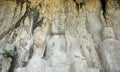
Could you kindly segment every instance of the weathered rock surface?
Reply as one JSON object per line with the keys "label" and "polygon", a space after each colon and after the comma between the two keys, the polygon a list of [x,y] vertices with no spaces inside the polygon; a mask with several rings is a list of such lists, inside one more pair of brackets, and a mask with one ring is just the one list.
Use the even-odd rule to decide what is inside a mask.
{"label": "weathered rock surface", "polygon": [[[120,62],[119,64],[120,58],[119,59],[120,52],[120,45],[119,47],[120,41],[120,6],[120,1],[118,0],[0,0],[0,72],[120,72]],[[11,52],[11,50],[13,52],[13,56]]]}
{"label": "weathered rock surface", "polygon": [[102,42],[100,50],[101,51],[102,61],[106,72],[120,72],[120,61],[119,63],[120,57],[119,58],[120,51],[119,53],[120,48],[119,43],[120,45],[120,41],[116,40],[112,39],[114,40],[106,40]]}
{"label": "weathered rock surface", "polygon": [[105,72],[119,72],[120,71],[119,66],[120,68],[119,60],[120,60],[119,56],[120,50],[119,52],[120,48],[120,45],[119,47],[120,41],[115,39],[115,37],[113,29],[110,27],[106,27],[105,29],[104,27],[103,35],[105,40],[101,43],[100,48],[100,54],[102,55],[100,55],[102,59],[103,65],[105,69]]}
{"label": "weathered rock surface", "polygon": [[[2,72],[6,72],[10,71],[10,68],[13,63],[13,61],[12,63],[13,57],[7,56],[9,54],[5,51],[10,51],[11,53],[10,52],[11,56],[14,56],[13,52],[14,54],[14,45],[10,44],[5,43],[7,44],[1,43],[0,46],[0,52],[1,56],[0,54],[0,60],[1,70]],[[5,53],[6,53],[6,54],[5,55]]]}

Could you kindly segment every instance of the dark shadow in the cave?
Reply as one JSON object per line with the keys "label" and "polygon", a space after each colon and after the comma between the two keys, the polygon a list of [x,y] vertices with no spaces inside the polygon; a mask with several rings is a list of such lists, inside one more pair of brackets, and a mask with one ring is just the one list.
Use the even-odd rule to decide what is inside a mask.
{"label": "dark shadow in the cave", "polygon": [[101,3],[103,12],[104,18],[106,13],[106,8],[107,0],[101,0]]}

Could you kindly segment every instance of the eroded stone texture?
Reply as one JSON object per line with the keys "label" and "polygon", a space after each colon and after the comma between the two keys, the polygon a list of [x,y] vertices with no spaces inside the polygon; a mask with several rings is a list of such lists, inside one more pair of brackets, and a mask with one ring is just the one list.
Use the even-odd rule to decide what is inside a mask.
{"label": "eroded stone texture", "polygon": [[3,58],[2,63],[2,72],[8,72],[10,68],[12,59],[10,58]]}
{"label": "eroded stone texture", "polygon": [[119,26],[120,28],[120,17],[119,19],[120,15],[120,1],[118,0],[108,0],[107,5],[107,9],[108,21],[108,25],[113,27],[113,28],[115,32],[116,37],[119,41],[120,40],[119,36],[120,38],[120,33],[119,28],[120,30]]}
{"label": "eroded stone texture", "polygon": [[71,65],[71,72],[89,72],[87,62],[84,60],[80,60],[73,62]]}
{"label": "eroded stone texture", "polygon": [[[119,29],[120,10],[119,6],[120,1],[118,0],[110,0],[101,2],[101,0],[26,0],[22,1],[18,0],[13,1],[13,0],[9,1],[5,0],[0,0],[0,51],[1,55],[0,56],[0,72],[8,72],[8,70],[13,72],[102,72],[106,71],[104,72],[119,72],[119,64],[119,45],[120,33]],[[4,49],[8,47],[8,51],[12,49],[15,54],[14,59],[10,59],[2,57],[3,49]],[[9,63],[4,63],[4,62],[9,61]]]}
{"label": "eroded stone texture", "polygon": [[[1,68],[1,72],[6,72],[10,71],[10,69],[12,62],[13,58],[11,56],[14,56],[14,45],[6,43],[5,45],[5,43],[1,43],[0,46],[0,55],[1,53],[0,58],[0,62]],[[10,55],[12,55],[7,57],[8,54],[5,54],[6,50],[8,52],[9,50],[10,54]],[[3,54],[4,54],[4,55],[3,56]]]}
{"label": "eroded stone texture", "polygon": [[120,68],[119,59],[120,61],[119,56],[120,50],[119,52],[120,48],[119,44],[120,42],[117,40],[106,40],[102,42],[101,47],[100,49],[103,62],[104,67],[106,72],[119,72],[120,71],[119,66]]}
{"label": "eroded stone texture", "polygon": [[103,35],[105,40],[101,43],[100,48],[100,52],[103,64],[106,72],[119,72],[120,71],[119,66],[120,68],[119,61],[120,60],[118,54],[119,56],[120,50],[119,42],[120,43],[117,39],[116,41],[115,37],[114,32],[112,28],[110,27],[106,27],[105,29],[104,27]]}

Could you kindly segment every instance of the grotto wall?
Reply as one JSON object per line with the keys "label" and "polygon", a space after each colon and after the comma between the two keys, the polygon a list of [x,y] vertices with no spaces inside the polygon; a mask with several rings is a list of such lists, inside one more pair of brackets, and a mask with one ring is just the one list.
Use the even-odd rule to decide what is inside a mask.
{"label": "grotto wall", "polygon": [[118,0],[0,0],[0,72],[120,72],[120,61],[119,63],[120,57],[119,58],[120,53],[120,1]]}

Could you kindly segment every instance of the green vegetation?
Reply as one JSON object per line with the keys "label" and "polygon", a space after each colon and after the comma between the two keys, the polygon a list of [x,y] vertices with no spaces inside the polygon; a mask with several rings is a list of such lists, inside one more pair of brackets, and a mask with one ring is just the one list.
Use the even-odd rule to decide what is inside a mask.
{"label": "green vegetation", "polygon": [[11,51],[5,50],[4,49],[3,56],[4,57],[9,58],[13,58],[14,56],[14,52],[10,50]]}

